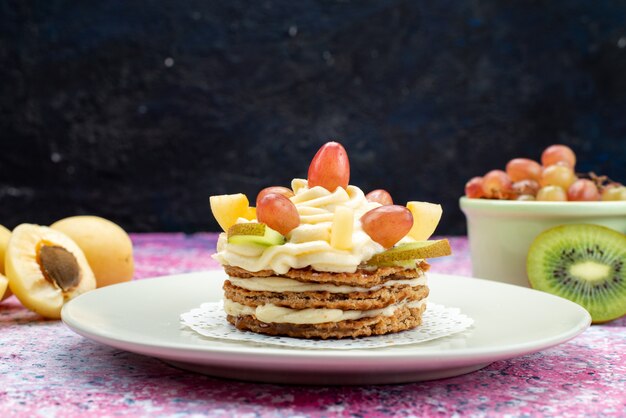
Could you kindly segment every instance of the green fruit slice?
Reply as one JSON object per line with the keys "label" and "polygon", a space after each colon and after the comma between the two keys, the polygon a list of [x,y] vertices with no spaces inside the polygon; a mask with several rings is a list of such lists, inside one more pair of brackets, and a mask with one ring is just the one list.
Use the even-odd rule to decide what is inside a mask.
{"label": "green fruit slice", "polygon": [[451,254],[451,249],[447,238],[440,240],[435,240],[421,241],[399,245],[384,252],[374,255],[366,264],[382,266],[387,265],[402,265],[397,263],[409,260],[432,258],[444,256]]}
{"label": "green fruit slice", "polygon": [[285,237],[278,232],[272,229],[266,225],[261,223],[243,223],[239,224],[236,224],[230,227],[227,233],[228,243],[236,244],[268,246],[281,245],[285,243]]}
{"label": "green fruit slice", "polygon": [[534,240],[529,251],[527,261],[527,271],[530,283],[533,288],[565,298],[582,306],[590,313],[593,323],[602,323],[626,315],[626,235],[602,226],[581,224],[559,226],[545,231]]}

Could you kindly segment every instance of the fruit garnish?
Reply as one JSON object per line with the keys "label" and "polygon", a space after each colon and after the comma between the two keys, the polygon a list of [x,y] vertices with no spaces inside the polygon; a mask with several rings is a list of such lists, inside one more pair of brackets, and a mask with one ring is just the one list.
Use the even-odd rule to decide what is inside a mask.
{"label": "fruit garnish", "polygon": [[536,201],[567,201],[567,194],[565,190],[561,187],[557,186],[546,186],[539,189],[536,196]]}
{"label": "fruit garnish", "polygon": [[354,219],[354,212],[352,208],[340,206],[335,209],[331,230],[330,246],[342,250],[348,250],[352,248],[352,238]]}
{"label": "fruit garnish", "polygon": [[533,160],[525,158],[516,158],[509,161],[506,166],[506,174],[500,170],[492,170],[483,177],[474,177],[465,184],[465,197],[472,198],[503,199],[549,201],[591,201],[626,200],[626,188],[619,191],[610,191],[611,187],[623,186],[613,181],[607,175],[597,175],[593,172],[583,173],[576,173],[574,169],[576,162],[576,156],[572,149],[564,145],[552,145],[544,150],[541,157],[542,165]]}
{"label": "fruit garnish", "polygon": [[288,198],[294,196],[294,192],[290,189],[286,187],[280,186],[271,186],[263,189],[258,193],[256,200],[256,204],[258,205],[259,200],[268,194],[273,193],[282,195]]}
{"label": "fruit garnish", "polygon": [[259,222],[267,225],[271,228],[277,231],[283,235],[286,235],[300,224],[300,217],[296,207],[293,202],[284,196],[279,194],[271,193],[262,197],[257,204],[257,218]]}
{"label": "fruit garnish", "polygon": [[11,236],[11,231],[2,225],[0,225],[0,273],[5,274],[4,261],[4,256],[9,240]]}
{"label": "fruit garnish", "polygon": [[236,224],[230,227],[227,232],[227,238],[238,235],[264,236],[267,227],[265,224],[254,222],[250,223],[242,223]]}
{"label": "fruit garnish", "polygon": [[527,259],[527,271],[529,280],[532,287],[570,300],[584,307],[590,313],[594,323],[602,323],[626,315],[626,261],[626,235],[602,226],[581,224],[559,226],[543,232],[532,242]]}
{"label": "fruit garnish", "polygon": [[336,142],[328,142],[319,149],[310,164],[308,172],[308,186],[311,188],[317,186],[321,186],[333,193],[338,187],[347,188],[350,176],[350,167],[347,153],[342,145]]}
{"label": "fruit garnish", "polygon": [[411,229],[414,223],[413,216],[410,210],[405,207],[397,205],[387,205],[378,207],[367,212],[360,218],[363,230],[376,242],[386,248],[390,248],[406,235]]}
{"label": "fruit garnish", "polygon": [[544,167],[547,167],[561,163],[567,166],[572,169],[575,167],[576,162],[576,158],[575,154],[572,149],[564,145],[552,145],[545,149],[542,154],[541,161]]}
{"label": "fruit garnish", "polygon": [[508,175],[503,170],[492,170],[483,177],[483,190],[484,196],[488,198],[507,199],[512,195],[512,182]]}
{"label": "fruit garnish", "polygon": [[516,158],[509,161],[506,166],[506,172],[512,182],[516,182],[524,180],[532,180],[539,181],[542,173],[542,168],[540,164],[533,160],[525,158]]}
{"label": "fruit garnish", "polygon": [[483,189],[483,178],[478,176],[474,177],[467,182],[465,186],[465,195],[469,198],[481,198],[485,196]]}
{"label": "fruit garnish", "polygon": [[210,197],[210,207],[215,218],[222,229],[226,232],[231,226],[235,224],[238,218],[243,217],[247,214],[249,203],[247,198],[244,194],[238,193],[240,194],[219,195]]}
{"label": "fruit garnish", "polygon": [[96,280],[84,254],[77,244],[65,234],[47,227],[28,224],[22,224],[14,229],[6,251],[5,260],[5,266],[10,288],[24,306],[48,318],[59,318],[61,309],[65,302],[85,292],[96,288]]}
{"label": "fruit garnish", "polygon": [[255,220],[257,215],[256,214],[256,207],[248,207],[246,211],[242,216],[244,218],[248,220]]}
{"label": "fruit garnish", "polygon": [[390,194],[386,190],[382,189],[377,189],[368,193],[365,197],[370,202],[376,202],[382,205],[393,205],[393,200]]}
{"label": "fruit garnish", "polygon": [[2,295],[0,298],[0,299],[4,299],[4,296],[6,292],[8,289],[8,278],[4,275],[0,273],[0,295]]}
{"label": "fruit garnish", "polygon": [[567,199],[570,201],[596,201],[600,200],[601,195],[596,185],[593,181],[586,179],[578,179],[568,188],[567,193]]}
{"label": "fruit garnish", "polygon": [[374,255],[371,259],[366,262],[370,265],[391,265],[400,261],[433,258],[450,255],[451,249],[447,239],[440,239],[442,240],[421,241],[400,245],[378,254]]}
{"label": "fruit garnish", "polygon": [[285,243],[285,237],[265,224],[259,223],[239,223],[241,224],[236,224],[229,228],[227,235],[228,243],[235,244],[253,245],[268,246],[281,245]]}
{"label": "fruit garnish", "polygon": [[74,241],[82,250],[96,278],[97,287],[101,287],[131,280],[134,272],[133,247],[130,237],[120,226],[106,219],[95,216],[72,216],[53,223],[50,227],[64,233]]}
{"label": "fruit garnish", "polygon": [[538,182],[534,180],[522,180],[513,183],[512,187],[513,191],[516,195],[526,195],[535,196],[540,188],[540,186]]}
{"label": "fruit garnish", "polygon": [[561,187],[566,190],[568,189],[570,185],[576,181],[576,176],[574,172],[570,167],[563,165],[551,165],[553,166],[546,167],[543,172],[541,178],[540,183],[542,187],[548,186],[552,185]]}
{"label": "fruit garnish", "polygon": [[7,298],[12,295],[12,294],[8,287],[8,278],[5,277],[4,258],[7,246],[11,235],[11,231],[2,225],[0,225],[0,300],[3,300]]}
{"label": "fruit garnish", "polygon": [[626,186],[618,185],[606,186],[602,192],[601,197],[603,201],[621,201],[619,200],[626,201]]}
{"label": "fruit garnish", "polygon": [[440,221],[442,214],[442,205],[425,202],[412,201],[407,203],[407,207],[411,212],[413,216],[413,225],[408,233],[409,236],[417,241],[425,241],[431,237]]}

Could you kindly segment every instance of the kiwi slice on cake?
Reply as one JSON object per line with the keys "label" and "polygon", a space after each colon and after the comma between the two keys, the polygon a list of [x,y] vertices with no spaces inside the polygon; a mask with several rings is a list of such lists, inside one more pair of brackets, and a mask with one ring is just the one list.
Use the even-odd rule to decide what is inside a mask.
{"label": "kiwi slice on cake", "polygon": [[581,224],[559,226],[543,232],[532,242],[527,259],[527,271],[529,280],[532,287],[570,300],[584,307],[590,313],[593,323],[602,323],[618,318],[626,314],[626,235],[602,226]]}
{"label": "kiwi slice on cake", "polygon": [[399,245],[381,253],[374,255],[366,264],[373,265],[383,266],[392,265],[403,265],[399,263],[417,259],[433,258],[437,257],[446,256],[451,254],[451,249],[447,239],[436,240],[420,241]]}
{"label": "kiwi slice on cake", "polygon": [[278,232],[274,230],[262,223],[252,222],[254,223],[242,223],[233,225],[228,229],[227,234],[228,243],[237,244],[248,244],[264,246],[268,246],[281,245],[285,243],[285,237]]}

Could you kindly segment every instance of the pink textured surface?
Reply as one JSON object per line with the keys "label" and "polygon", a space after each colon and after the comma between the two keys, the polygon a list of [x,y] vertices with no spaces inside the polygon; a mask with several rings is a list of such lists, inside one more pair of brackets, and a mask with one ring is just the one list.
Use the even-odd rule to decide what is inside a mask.
{"label": "pink textured surface", "polygon": [[[502,416],[626,416],[626,318],[601,326],[593,326],[583,334],[565,344],[534,354],[496,363],[471,374],[443,380],[401,385],[350,387],[320,387],[286,386],[227,381],[177,370],[155,359],[121,351],[89,341],[73,333],[59,321],[45,320],[23,308],[14,297],[0,304],[0,416],[84,417],[93,416],[301,416]],[[215,246],[215,234],[138,234],[133,236],[136,255],[136,279],[217,268],[217,264],[208,256]],[[452,257],[432,261],[434,272],[471,275],[471,265],[465,238],[451,238],[454,253]]]}

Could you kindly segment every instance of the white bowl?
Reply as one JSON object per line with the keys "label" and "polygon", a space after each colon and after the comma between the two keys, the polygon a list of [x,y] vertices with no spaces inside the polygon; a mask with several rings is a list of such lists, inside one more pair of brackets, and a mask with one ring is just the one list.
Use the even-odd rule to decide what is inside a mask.
{"label": "white bowl", "polygon": [[567,224],[598,224],[626,234],[626,201],[596,202],[544,202],[473,199],[463,197],[460,200],[460,206],[467,219],[467,228],[474,276],[491,280],[522,286],[529,287],[526,271],[526,259],[529,248],[535,238],[543,231],[556,226]]}

